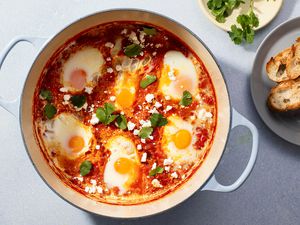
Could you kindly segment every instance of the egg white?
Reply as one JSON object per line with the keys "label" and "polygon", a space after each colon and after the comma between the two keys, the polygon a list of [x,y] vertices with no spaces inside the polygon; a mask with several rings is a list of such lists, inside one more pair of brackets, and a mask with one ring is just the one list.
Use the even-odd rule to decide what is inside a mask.
{"label": "egg white", "polygon": [[98,78],[101,76],[101,69],[104,63],[103,55],[101,53],[97,48],[89,47],[87,47],[80,50],[79,50],[70,56],[70,57],[63,65],[61,77],[61,82],[63,86],[72,92],[76,92],[83,91],[71,86],[70,79],[71,75],[74,70],[76,70],[80,69],[85,71],[86,73],[86,80],[85,87],[94,87],[97,83]]}
{"label": "egg white", "polygon": [[[194,162],[198,159],[199,154],[197,150],[193,148],[193,142],[194,144],[196,138],[193,134],[194,132],[193,130],[194,128],[189,121],[186,121],[177,116],[171,116],[169,117],[168,118],[168,124],[164,127],[163,131],[162,144],[162,148],[168,158],[173,159],[174,163],[179,165],[185,163],[189,163],[187,164]],[[178,149],[172,139],[173,135],[174,135],[180,130],[187,130],[190,134],[192,136],[191,143],[186,148],[182,149]]]}
{"label": "egg white", "polygon": [[[198,92],[198,77],[195,66],[192,61],[192,59],[184,56],[181,52],[172,50],[166,53],[164,57],[163,63],[163,67],[159,85],[159,88],[163,94],[169,96],[174,99],[178,100],[182,98],[183,91],[188,90],[194,97]],[[188,80],[188,86],[183,86],[181,80]],[[173,75],[174,79],[170,78]]]}
{"label": "egg white", "polygon": [[[70,159],[75,159],[83,154],[88,151],[94,138],[93,134],[90,128],[81,123],[74,115],[67,113],[61,113],[55,117],[51,120],[46,121],[43,128],[44,128],[43,136],[44,142],[48,150],[53,151],[58,154],[63,155]],[[83,138],[84,142],[84,147],[78,152],[73,152],[68,143],[70,139],[75,136],[79,136]]]}
{"label": "egg white", "polygon": [[133,142],[128,138],[121,136],[117,136],[110,138],[105,146],[111,153],[110,157],[109,157],[105,167],[104,174],[104,183],[105,181],[107,187],[109,188],[118,187],[119,189],[119,194],[121,194],[125,193],[128,189],[131,183],[135,180],[135,175],[137,174],[121,174],[116,171],[114,167],[115,162],[120,158],[127,158],[134,161],[136,164],[138,161],[138,159],[135,146]]}

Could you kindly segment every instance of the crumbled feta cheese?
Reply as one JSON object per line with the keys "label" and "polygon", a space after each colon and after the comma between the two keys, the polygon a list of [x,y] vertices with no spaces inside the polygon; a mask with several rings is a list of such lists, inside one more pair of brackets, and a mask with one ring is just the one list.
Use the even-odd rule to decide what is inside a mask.
{"label": "crumbled feta cheese", "polygon": [[150,120],[146,120],[148,121],[144,121],[142,124],[142,127],[151,127],[151,121]]}
{"label": "crumbled feta cheese", "polygon": [[96,145],[95,147],[97,151],[98,150],[100,149],[100,145]]}
{"label": "crumbled feta cheese", "polygon": [[192,120],[195,120],[196,119],[195,115],[194,115],[190,116],[191,121]]}
{"label": "crumbled feta cheese", "polygon": [[110,101],[115,101],[116,99],[116,97],[114,96],[110,96]]}
{"label": "crumbled feta cheese", "polygon": [[92,194],[96,192],[96,188],[97,187],[94,186],[90,187],[89,193],[90,193]]}
{"label": "crumbled feta cheese", "polygon": [[69,101],[71,97],[71,95],[67,94],[68,95],[64,95],[64,101]]}
{"label": "crumbled feta cheese", "polygon": [[87,192],[87,194],[90,190],[90,189],[87,185],[85,188],[85,192]]}
{"label": "crumbled feta cheese", "polygon": [[162,44],[159,43],[154,46],[157,48],[163,47],[162,46]]}
{"label": "crumbled feta cheese", "polygon": [[139,36],[141,43],[144,43],[145,41],[145,37],[146,33],[142,31],[140,31],[140,35]]}
{"label": "crumbled feta cheese", "polygon": [[107,56],[106,61],[111,61],[111,59],[112,58],[108,57]]}
{"label": "crumbled feta cheese", "polygon": [[142,106],[140,105],[138,105],[139,110],[143,109],[142,108]]}
{"label": "crumbled feta cheese", "polygon": [[157,53],[158,52],[153,52],[152,54],[154,57]]}
{"label": "crumbled feta cheese", "polygon": [[106,42],[105,45],[105,47],[112,48],[114,47],[114,44],[110,42]]}
{"label": "crumbled feta cheese", "polygon": [[177,172],[173,172],[171,175],[171,177],[175,178],[176,180],[178,177],[178,176]]}
{"label": "crumbled feta cheese", "polygon": [[109,73],[113,73],[113,69],[110,67],[108,68],[107,69],[108,74]]}
{"label": "crumbled feta cheese", "polygon": [[167,166],[172,164],[173,162],[174,161],[170,158],[166,158],[168,159],[164,159],[163,165]]}
{"label": "crumbled feta cheese", "polygon": [[154,108],[148,111],[148,112],[152,114],[157,113],[159,113],[155,107]]}
{"label": "crumbled feta cheese", "polygon": [[163,37],[165,38],[163,39],[168,40],[168,37],[166,36]]}
{"label": "crumbled feta cheese", "polygon": [[139,130],[135,129],[133,132],[134,135],[138,135],[139,134]]}
{"label": "crumbled feta cheese", "polygon": [[93,88],[91,87],[85,87],[85,91],[87,94],[91,94],[93,90]]}
{"label": "crumbled feta cheese", "polygon": [[146,143],[146,139],[141,138],[141,142],[144,143]]}
{"label": "crumbled feta cheese", "polygon": [[96,187],[98,193],[101,194],[103,193],[103,188],[99,186]]}
{"label": "crumbled feta cheese", "polygon": [[126,28],[122,30],[121,33],[122,34],[127,34],[127,29]]}
{"label": "crumbled feta cheese", "polygon": [[147,94],[145,97],[146,101],[149,103],[151,103],[154,98],[154,95],[152,94]]}
{"label": "crumbled feta cheese", "polygon": [[157,163],[153,163],[151,170],[155,169],[157,167]]}
{"label": "crumbled feta cheese", "polygon": [[61,92],[68,92],[68,88],[67,87],[63,87],[58,90]]}
{"label": "crumbled feta cheese", "polygon": [[204,120],[209,119],[207,118],[212,118],[212,113],[211,112],[207,112],[205,109],[201,109],[198,111],[198,115],[197,115],[199,119]]}
{"label": "crumbled feta cheese", "polygon": [[152,140],[155,138],[151,135],[149,135],[149,139]]}
{"label": "crumbled feta cheese", "polygon": [[170,171],[170,166],[165,166],[164,169],[167,173],[168,172]]}
{"label": "crumbled feta cheese", "polygon": [[122,111],[119,113],[122,115],[124,115],[124,112]]}
{"label": "crumbled feta cheese", "polygon": [[142,145],[140,144],[137,145],[137,150],[141,150],[142,149]]}
{"label": "crumbled feta cheese", "polygon": [[172,98],[170,96],[166,95],[165,98],[166,100],[170,100]]}
{"label": "crumbled feta cheese", "polygon": [[171,110],[173,107],[168,105],[167,107],[166,105],[166,110],[165,108],[166,112]]}
{"label": "crumbled feta cheese", "polygon": [[122,71],[122,66],[120,65],[116,65],[116,70],[118,71]]}
{"label": "crumbled feta cheese", "polygon": [[128,130],[130,131],[134,129],[135,128],[135,124],[130,121],[128,121],[127,126]]}
{"label": "crumbled feta cheese", "polygon": [[96,185],[96,180],[92,179],[91,178],[90,182],[92,185]]}
{"label": "crumbled feta cheese", "polygon": [[184,173],[181,178],[184,179],[185,179],[186,175]]}
{"label": "crumbled feta cheese", "polygon": [[98,118],[94,112],[92,115],[92,117],[90,121],[91,124],[94,125],[99,123],[100,122]]}
{"label": "crumbled feta cheese", "polygon": [[140,56],[143,56],[145,54],[142,52],[140,52]]}
{"label": "crumbled feta cheese", "polygon": [[146,162],[147,158],[147,153],[145,151],[142,155],[141,160],[141,162]]}
{"label": "crumbled feta cheese", "polygon": [[134,44],[139,44],[140,43],[135,32],[132,31],[128,37]]}
{"label": "crumbled feta cheese", "polygon": [[153,179],[151,183],[152,183],[153,187],[160,188],[164,187],[160,184],[160,183],[158,179]]}
{"label": "crumbled feta cheese", "polygon": [[157,103],[156,101],[154,106],[157,108],[159,108],[163,105],[161,103],[157,101]]}

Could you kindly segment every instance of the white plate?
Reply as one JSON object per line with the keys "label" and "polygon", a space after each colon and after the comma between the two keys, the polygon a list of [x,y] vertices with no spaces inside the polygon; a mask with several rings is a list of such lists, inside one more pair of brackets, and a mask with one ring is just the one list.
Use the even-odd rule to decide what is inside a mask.
{"label": "white plate", "polygon": [[[257,16],[258,16],[259,20],[259,26],[256,30],[261,28],[265,26],[273,20],[279,12],[283,2],[283,0],[254,0],[254,11]],[[222,29],[228,31],[230,31],[231,25],[236,24],[236,19],[238,15],[246,13],[249,11],[249,4],[250,0],[244,0],[246,4],[241,4],[238,8],[234,10],[230,16],[226,18],[226,22],[224,23],[220,23],[216,21],[214,16],[212,15],[210,10],[208,9],[207,4],[208,0],[198,0],[200,7],[204,13],[209,19],[209,20]]]}

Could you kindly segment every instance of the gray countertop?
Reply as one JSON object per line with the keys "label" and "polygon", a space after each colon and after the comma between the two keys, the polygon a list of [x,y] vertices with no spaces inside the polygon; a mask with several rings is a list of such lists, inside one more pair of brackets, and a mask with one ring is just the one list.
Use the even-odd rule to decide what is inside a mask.
{"label": "gray countertop", "polygon": [[[1,0],[0,5],[0,49],[4,48],[7,43],[16,35],[22,35],[50,37],[71,22],[85,15],[98,11],[111,8],[139,8],[151,10],[168,16],[188,27],[202,39],[214,54],[223,71],[228,84],[233,106],[257,126],[260,138],[258,158],[253,171],[242,187],[233,193],[198,192],[182,204],[164,213],[148,218],[132,220],[117,220],[89,214],[70,205],[61,199],[46,186],[33,168],[22,143],[18,121],[0,107],[0,135],[1,151],[0,158],[1,166],[0,175],[1,179],[0,190],[1,201],[0,206],[0,225],[55,225],[138,224],[176,224],[180,225],[201,224],[214,224],[218,225],[227,224],[276,224],[281,225],[300,224],[300,147],[290,144],[273,134],[264,124],[257,114],[250,96],[249,79],[256,50],[264,38],[274,27],[290,18],[300,16],[300,1],[286,0],[280,13],[272,23],[258,33],[253,46],[234,46],[228,38],[227,34],[212,24],[202,13],[196,0],[175,1],[171,0],[88,0],[54,0],[50,1],[30,0],[25,1],[17,0]],[[28,70],[37,50],[24,42],[15,47],[7,59],[0,73],[0,96],[9,99],[13,99],[19,95]],[[231,134],[227,149],[217,170],[217,177],[223,184],[229,184],[237,178],[245,166],[250,154],[250,133],[244,128],[235,128]]]}

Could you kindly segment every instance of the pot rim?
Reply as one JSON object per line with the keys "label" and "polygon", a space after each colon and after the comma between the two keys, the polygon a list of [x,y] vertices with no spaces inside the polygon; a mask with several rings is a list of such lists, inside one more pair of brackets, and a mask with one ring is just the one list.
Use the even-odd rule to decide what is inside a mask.
{"label": "pot rim", "polygon": [[[228,142],[228,138],[231,131],[232,121],[232,105],[228,89],[228,85],[223,72],[213,53],[201,39],[193,31],[174,19],[160,13],[148,10],[136,8],[115,8],[109,9],[101,10],[88,14],[77,19],[69,23],[45,41],[38,51],[28,71],[25,81],[23,85],[22,90],[20,97],[19,112],[19,123],[21,130],[21,134],[24,145],[28,156],[33,166],[40,177],[49,188],[58,196],[65,201],[79,209],[94,215],[110,218],[119,219],[125,219],[144,218],[160,214],[176,207],[177,207],[190,198],[197,192],[202,190],[202,189],[210,180],[213,176],[215,171],[219,164],[224,154],[226,146]],[[55,189],[54,189],[42,175],[39,170],[34,163],[26,143],[22,123],[23,125],[22,114],[22,99],[29,76],[31,72],[32,68],[36,61],[44,50],[53,39],[60,34],[64,32],[68,28],[74,24],[80,21],[96,15],[97,14],[113,12],[117,11],[124,12],[124,11],[139,12],[147,13],[155,15],[166,19],[178,25],[192,35],[197,41],[201,43],[208,52],[214,61],[219,70],[225,85],[226,89],[227,96],[229,108],[229,127],[226,136],[226,140],[222,152],[218,161],[214,167],[206,181],[195,191],[188,196],[188,197],[183,199],[178,203],[168,208],[155,213],[150,213],[146,215],[138,216],[122,217],[105,215],[90,211],[70,201],[63,196]],[[164,198],[165,196],[152,201],[150,202],[158,201]],[[146,203],[136,204],[139,205],[148,204]],[[117,207],[120,205],[114,205]],[[183,186],[187,184],[182,184]]]}

